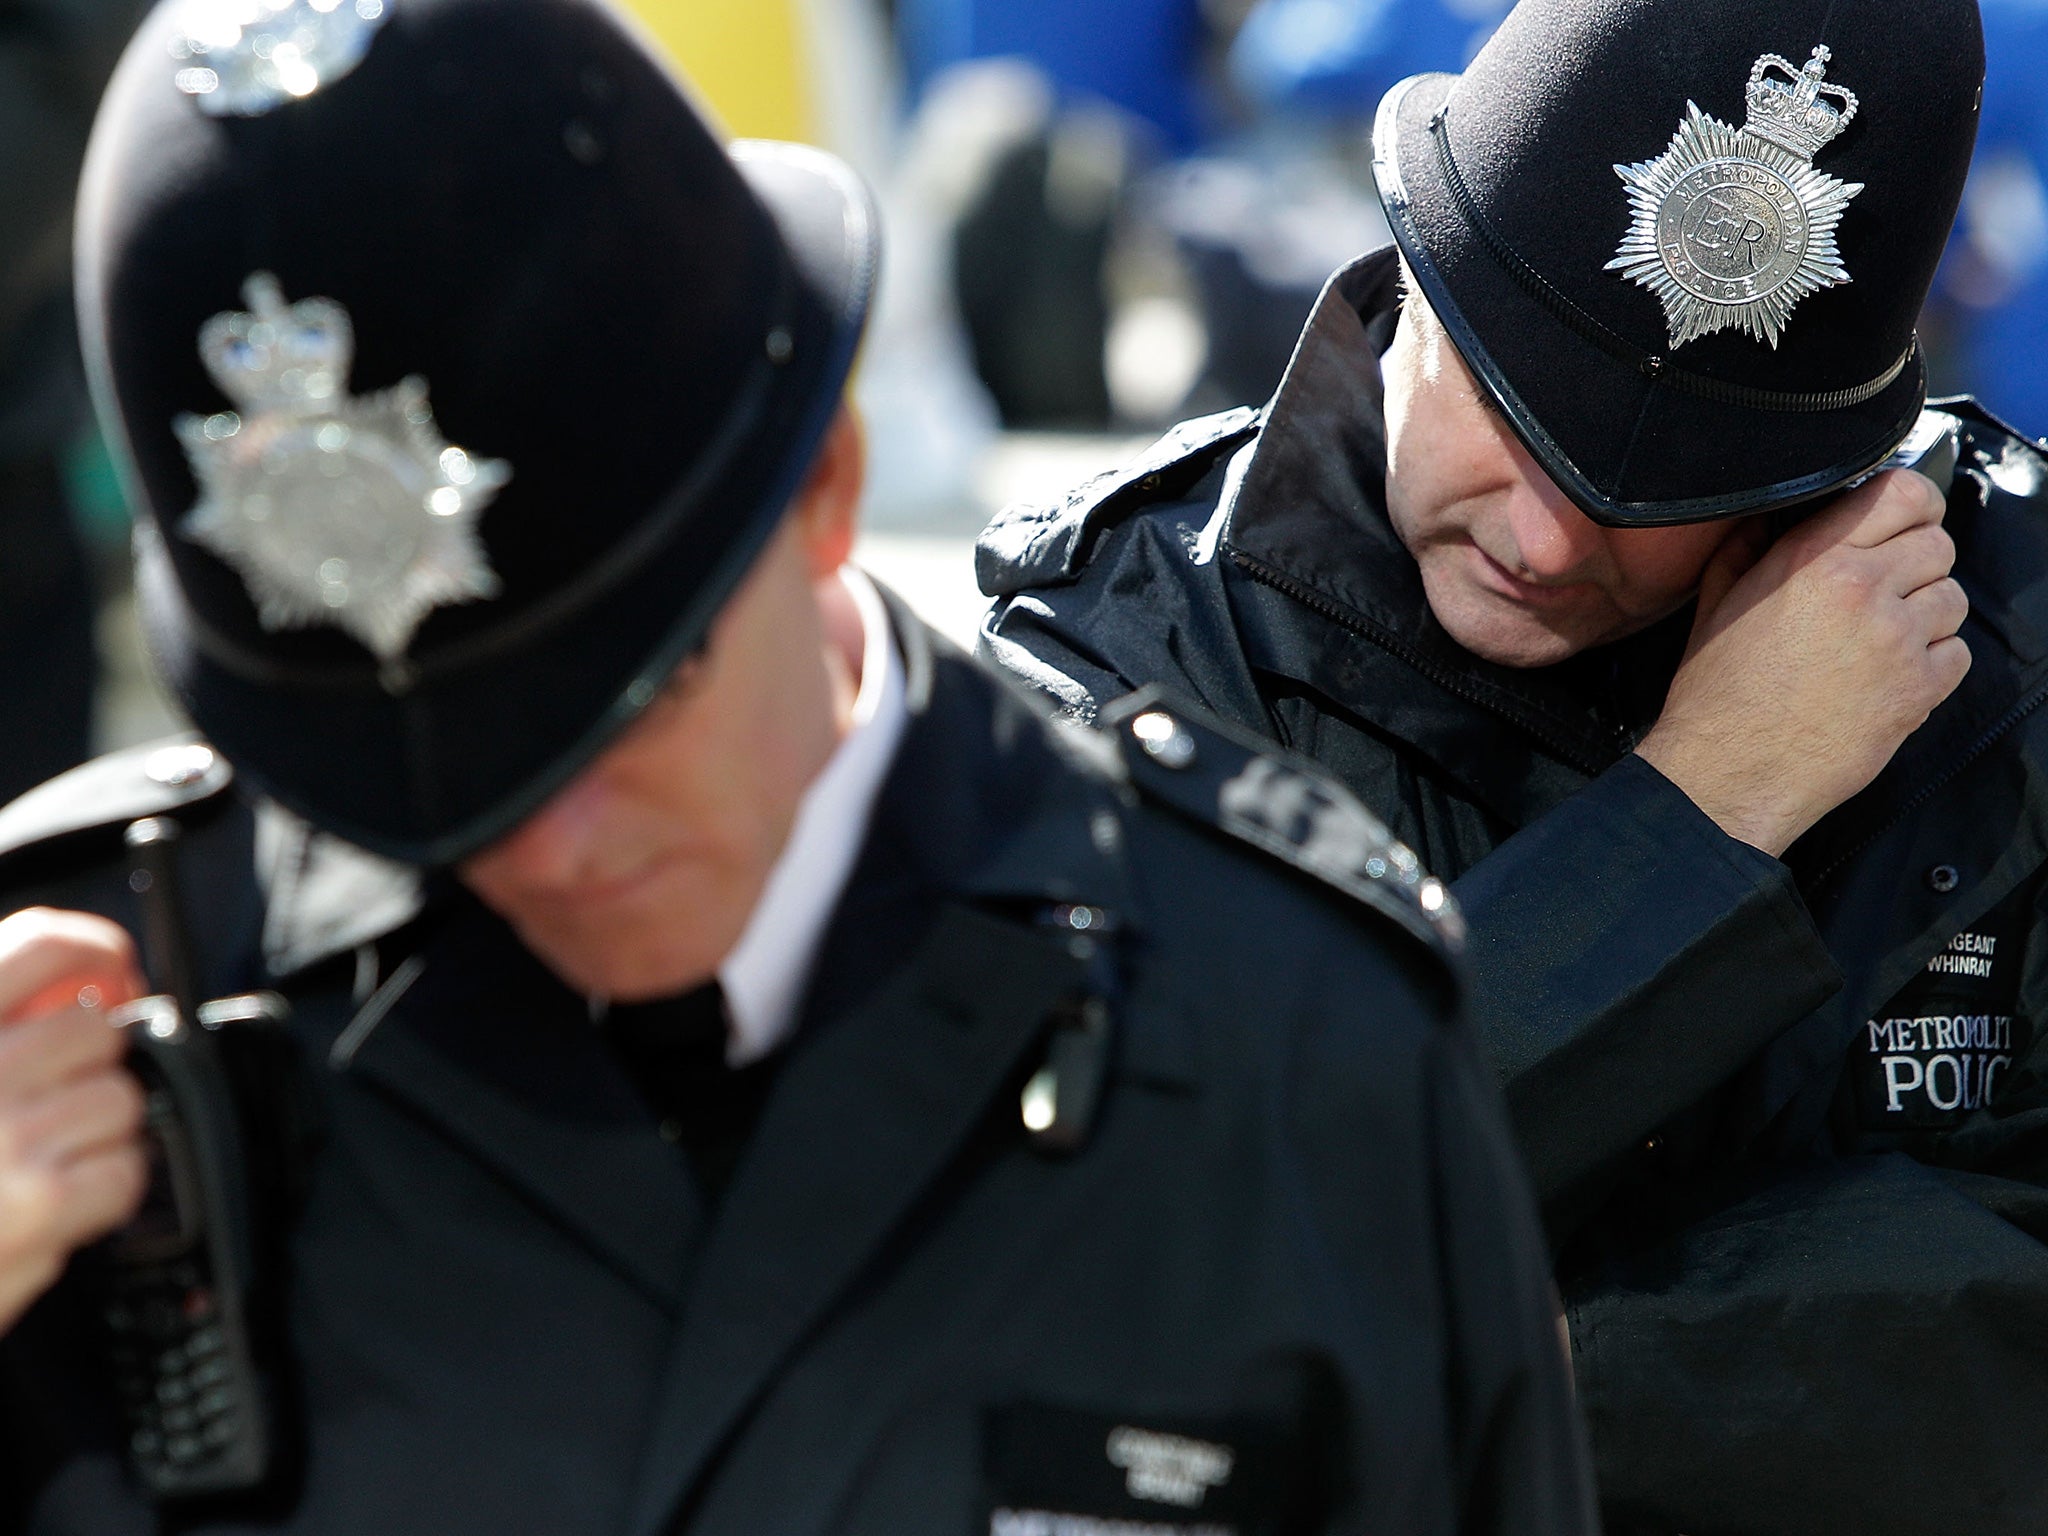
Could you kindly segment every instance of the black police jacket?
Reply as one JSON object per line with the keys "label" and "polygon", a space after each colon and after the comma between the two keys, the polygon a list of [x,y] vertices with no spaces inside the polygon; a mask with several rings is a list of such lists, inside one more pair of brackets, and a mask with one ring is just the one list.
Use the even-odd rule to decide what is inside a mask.
{"label": "black police jacket", "polygon": [[[301,1484],[271,1508],[185,1516],[172,1529],[349,1533],[1256,1532],[1587,1532],[1595,1519],[1534,1209],[1432,921],[1346,796],[1195,721],[1175,725],[1176,755],[1068,730],[898,613],[914,712],[765,1108],[714,1213],[574,997],[473,902],[432,898],[416,918],[407,876],[216,792],[193,748],[102,761],[0,816],[10,897],[89,905],[129,922],[119,821],[185,798],[191,916],[207,991],[269,982],[290,997],[315,1126],[290,1242],[289,1333],[308,1434]],[[121,1470],[117,1425],[94,1383],[86,1275],[75,1270],[4,1346],[15,1530],[106,1534],[150,1528]],[[1058,1112],[1032,1120],[1019,1106],[1050,1065]],[[1321,838],[1288,832],[1307,797]],[[1089,1041],[1108,1077],[1089,1105]]]}
{"label": "black police jacket", "polygon": [[1051,508],[1006,511],[979,545],[987,652],[1079,714],[1139,683],[1162,682],[1331,770],[1450,881],[1470,921],[1473,1009],[1555,1237],[1606,1516],[1621,1532],[2048,1531],[2048,959],[2040,906],[2048,830],[2048,480],[2037,448],[1960,402],[1964,454],[1948,513],[1970,599],[1971,674],[1870,788],[1816,827],[1780,862],[1729,837],[1630,749],[1656,718],[1691,616],[1552,669],[1512,671],[1474,658],[1440,629],[1386,515],[1379,364],[1397,313],[1392,251],[1367,256],[1332,280],[1272,404],[1184,425],[1139,463]]}

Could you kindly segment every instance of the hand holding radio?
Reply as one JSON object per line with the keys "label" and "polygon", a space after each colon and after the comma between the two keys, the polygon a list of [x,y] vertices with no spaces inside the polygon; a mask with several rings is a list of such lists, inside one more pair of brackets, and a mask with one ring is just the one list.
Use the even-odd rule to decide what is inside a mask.
{"label": "hand holding radio", "polygon": [[73,1253],[131,1220],[145,1191],[144,1094],[124,1063],[128,1042],[107,1023],[106,1012],[146,992],[131,939],[116,924],[85,914],[33,909],[0,920],[0,1331],[6,1331],[59,1276]]}

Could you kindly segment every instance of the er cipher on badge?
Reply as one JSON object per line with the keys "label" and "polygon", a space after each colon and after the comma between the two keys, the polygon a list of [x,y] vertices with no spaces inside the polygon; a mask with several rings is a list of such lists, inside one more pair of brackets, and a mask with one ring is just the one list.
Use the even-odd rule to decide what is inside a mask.
{"label": "er cipher on badge", "polygon": [[444,441],[428,404],[426,382],[415,375],[378,394],[356,397],[348,391],[354,332],[346,309],[331,299],[312,298],[287,306],[276,278],[258,272],[244,286],[249,311],[218,314],[202,327],[199,349],[209,373],[239,409],[202,417],[186,413],[174,423],[202,492],[179,532],[215,552],[244,578],[263,626],[271,631],[325,624],[341,628],[387,664],[402,656],[421,623],[438,607],[496,596],[500,587],[476,530],[478,516],[512,475],[505,462],[476,457]]}
{"label": "er cipher on badge", "polygon": [[1836,229],[1851,200],[1864,189],[1814,169],[1813,157],[1845,129],[1859,108],[1855,94],[1824,80],[1831,50],[1818,46],[1802,70],[1775,53],[1757,60],[1747,86],[1747,123],[1737,130],[1688,101],[1685,116],[1663,156],[1614,169],[1627,188],[1633,218],[1616,258],[1606,266],[1656,293],[1664,308],[1672,348],[1724,329],[1740,329],[1775,348],[1795,306],[1814,292],[1851,282],[1836,245]]}

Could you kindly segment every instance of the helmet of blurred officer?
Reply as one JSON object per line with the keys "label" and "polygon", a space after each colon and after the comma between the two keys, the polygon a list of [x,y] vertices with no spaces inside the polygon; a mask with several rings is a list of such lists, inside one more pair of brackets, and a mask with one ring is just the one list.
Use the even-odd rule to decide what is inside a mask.
{"label": "helmet of blurred officer", "polygon": [[1420,290],[1536,461],[1591,518],[1617,527],[1692,522],[1793,505],[1833,490],[1885,460],[1910,431],[1925,400],[1926,368],[1914,330],[1960,200],[1976,132],[1985,61],[1976,0],[1734,0],[1701,8],[1661,0],[1523,0],[1462,75],[1419,75],[1396,86],[1382,102],[1375,130],[1376,176],[1396,237]]}
{"label": "helmet of blurred officer", "polygon": [[403,860],[450,863],[508,830],[591,759],[658,694],[776,529],[840,403],[874,285],[877,227],[865,189],[836,159],[798,145],[724,143],[632,24],[600,0],[172,0],[154,12],[128,50],[100,113],[81,195],[77,259],[82,330],[97,400],[136,505],[138,592],[149,649],[196,722],[259,788],[326,830]]}

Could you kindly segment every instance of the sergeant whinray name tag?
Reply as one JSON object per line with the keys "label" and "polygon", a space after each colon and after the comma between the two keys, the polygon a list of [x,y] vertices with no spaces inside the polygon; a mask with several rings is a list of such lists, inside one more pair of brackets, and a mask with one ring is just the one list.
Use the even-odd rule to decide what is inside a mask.
{"label": "sergeant whinray name tag", "polygon": [[1956,935],[1889,1004],[1868,1021],[1853,1047],[1850,1080],[1859,1105],[1858,1119],[1864,1131],[1901,1134],[1942,1130],[1991,1105],[2016,1062],[2025,1059],[2033,1029],[2017,1008],[2032,892],[2021,892]]}

